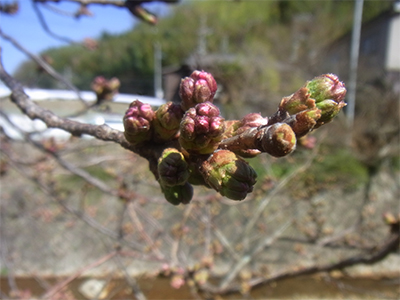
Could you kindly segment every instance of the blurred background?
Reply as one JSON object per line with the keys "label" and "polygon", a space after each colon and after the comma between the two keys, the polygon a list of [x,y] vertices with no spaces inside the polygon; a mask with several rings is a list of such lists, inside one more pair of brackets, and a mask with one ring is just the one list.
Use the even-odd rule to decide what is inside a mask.
{"label": "blurred background", "polygon": [[[76,1],[2,1],[0,18],[2,58],[5,69],[25,87],[46,94],[36,102],[59,115],[94,124],[106,123],[122,131],[122,117],[130,101],[143,96],[156,107],[167,101],[179,102],[178,90],[181,79],[197,69],[212,73],[218,84],[216,102],[226,119],[239,119],[253,111],[268,117],[275,112],[282,97],[292,94],[308,80],[323,73],[336,73],[348,88],[347,106],[333,122],[300,140],[296,151],[287,157],[277,159],[263,154],[248,161],[257,170],[258,180],[253,192],[242,202],[232,201],[202,187],[196,187],[193,201],[186,206],[173,207],[165,201],[146,160],[116,145],[89,138],[79,138],[57,131],[50,132],[40,125],[33,126],[10,101],[8,88],[0,88],[1,160],[1,298],[30,299],[140,299],[141,292],[150,299],[223,299],[227,298],[332,299],[399,299],[400,256],[389,240],[399,231],[399,185],[400,3],[395,1],[182,1],[143,3],[143,7],[159,16],[157,24],[151,25],[134,18],[127,9],[112,4],[80,6]],[[68,89],[64,81],[56,80],[34,61],[25,58],[29,53],[38,56],[81,91],[90,91],[94,77],[119,78],[119,96],[80,115],[84,105],[77,99],[67,99],[62,92]],[[4,8],[14,6],[15,13],[6,12]],[[89,93],[89,101],[95,102],[95,95]],[[220,288],[213,291],[209,283]]]}

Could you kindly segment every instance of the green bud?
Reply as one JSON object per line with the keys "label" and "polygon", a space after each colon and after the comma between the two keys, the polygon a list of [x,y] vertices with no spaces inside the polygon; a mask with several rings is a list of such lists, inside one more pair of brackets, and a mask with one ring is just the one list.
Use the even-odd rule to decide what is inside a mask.
{"label": "green bud", "polygon": [[186,182],[184,185],[168,186],[162,186],[162,190],[167,201],[174,205],[184,204],[188,204],[191,200],[193,196],[193,186]]}
{"label": "green bud", "polygon": [[315,100],[310,98],[310,94],[307,88],[303,87],[290,96],[286,97],[283,98],[280,104],[279,109],[280,112],[286,112],[290,115],[291,115],[295,114],[304,110],[315,108]]}
{"label": "green bud", "polygon": [[181,108],[180,104],[175,104],[171,102],[162,105],[156,110],[155,117],[152,124],[156,135],[155,139],[161,141],[165,141],[169,140],[177,135],[179,130],[180,123],[182,119],[184,113]]}
{"label": "green bud", "polygon": [[188,166],[182,153],[174,148],[166,148],[163,152],[158,162],[158,169],[159,177],[160,181],[163,186],[169,186],[182,185],[186,183],[189,177],[189,173]]}
{"label": "green bud", "polygon": [[340,111],[343,106],[347,105],[343,102],[338,103],[333,100],[328,99],[317,103],[317,107],[321,110],[321,117],[317,122],[316,128],[331,121]]}
{"label": "green bud", "polygon": [[334,102],[339,103],[343,101],[346,94],[346,89],[343,83],[339,81],[339,79],[336,75],[332,74],[325,74],[317,77],[307,83],[306,87],[309,91],[311,98],[315,99],[316,103],[329,99],[333,100]]}
{"label": "green bud", "polygon": [[222,195],[234,200],[242,200],[246,197],[248,193],[252,192],[254,184],[256,183],[256,173],[252,167],[244,160],[239,157],[234,153],[228,150],[216,150],[202,165],[202,173],[205,180],[208,184]]}
{"label": "green bud", "polygon": [[285,120],[285,123],[289,125],[292,129],[296,135],[297,138],[301,137],[305,135],[311,131],[314,128],[321,116],[321,112],[318,108],[314,108],[316,109],[306,110],[298,113]]}

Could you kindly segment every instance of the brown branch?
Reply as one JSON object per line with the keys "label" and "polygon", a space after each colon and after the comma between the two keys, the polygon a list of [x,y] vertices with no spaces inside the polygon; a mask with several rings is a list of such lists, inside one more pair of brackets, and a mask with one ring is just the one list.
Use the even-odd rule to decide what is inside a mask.
{"label": "brown branch", "polygon": [[[268,278],[262,277],[252,279],[247,283],[253,288],[274,282],[290,278],[306,275],[310,275],[322,272],[329,272],[335,270],[341,270],[355,265],[362,264],[371,265],[380,261],[387,257],[390,254],[398,250],[400,239],[400,233],[397,231],[390,235],[386,242],[373,253],[364,255],[357,255],[341,260],[337,262],[320,266],[317,265],[293,271],[285,271],[269,277]],[[202,287],[202,291],[220,295],[224,295],[239,292],[240,290],[240,285],[226,287],[225,289],[222,289],[210,284],[207,284]]]}
{"label": "brown branch", "polygon": [[72,275],[60,283],[54,286],[51,290],[47,291],[43,297],[41,298],[45,299],[50,298],[67,286],[67,285],[75,279],[82,275],[84,272],[100,265],[111,259],[113,257],[118,253],[117,251],[113,251],[94,262],[82,268]]}
{"label": "brown branch", "polygon": [[58,35],[53,32],[52,32],[45,19],[42,13],[37,4],[37,0],[32,2],[33,8],[38,18],[40,23],[44,30],[45,31],[52,37],[54,38],[70,44],[77,44],[76,42],[69,38]]}
{"label": "brown branch", "polygon": [[[152,144],[137,146],[130,144],[125,138],[123,132],[112,128],[105,124],[101,125],[97,125],[87,124],[60,117],[55,114],[51,111],[43,108],[35,104],[25,93],[20,83],[7,73],[4,68],[1,62],[0,65],[0,78],[11,91],[12,92],[11,97],[12,102],[18,106],[20,110],[32,120],[37,119],[42,121],[50,128],[58,128],[66,131],[70,133],[74,136],[79,136],[86,134],[94,137],[100,140],[114,142],[120,145],[124,148],[133,152],[141,156],[149,161],[149,169],[158,179],[157,162],[163,150],[168,147],[177,147],[177,140],[170,141],[172,143],[158,144]],[[0,53],[0,63],[1,61],[1,51]]]}
{"label": "brown branch", "polygon": [[[100,5],[112,5],[118,7],[124,7],[125,5],[125,0],[62,0],[65,2],[71,2],[83,5],[97,4]],[[34,0],[34,1],[43,3],[50,2],[60,2],[60,0]]]}
{"label": "brown branch", "polygon": [[[81,98],[79,90],[73,84],[60,74],[57,72],[44,60],[38,56],[30,52],[13,38],[5,33],[0,29],[0,36],[6,40],[10,42],[19,50],[25,54],[39,65],[44,70],[51,76],[55,79],[63,83],[70,89],[76,93],[79,100],[87,106],[88,106],[86,102]],[[7,83],[8,82],[12,83],[9,79],[6,83],[6,79],[2,76],[7,76],[12,77],[7,74],[2,75],[1,80],[3,80],[10,89],[13,90]],[[1,62],[1,73],[5,72],[4,68]],[[1,52],[0,54],[0,61],[1,59]],[[15,83],[12,85],[16,85]]]}

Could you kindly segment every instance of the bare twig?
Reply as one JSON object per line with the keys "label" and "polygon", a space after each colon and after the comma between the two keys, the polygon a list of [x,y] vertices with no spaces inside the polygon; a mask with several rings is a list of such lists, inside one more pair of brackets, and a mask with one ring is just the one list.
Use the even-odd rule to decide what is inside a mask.
{"label": "bare twig", "polygon": [[120,270],[122,270],[125,278],[129,286],[132,290],[137,300],[144,300],[148,299],[146,297],[141,290],[139,285],[135,279],[131,276],[129,274],[121,260],[120,256],[118,254],[114,259],[116,262]]}
{"label": "bare twig", "polygon": [[[47,72],[50,76],[66,85],[67,87],[76,93],[79,100],[87,106],[89,105],[85,102],[80,95],[79,89],[77,88],[63,76],[57,72],[47,63],[43,59],[29,51],[13,38],[5,33],[0,29],[0,36],[5,39],[12,43],[17,49],[24,53],[34,61]],[[14,89],[7,85],[5,78],[1,78],[12,91]],[[2,73],[5,73],[3,66],[1,66]],[[7,76],[2,74],[2,77]],[[1,59],[1,52],[0,54],[0,61]],[[11,82],[8,79],[7,82]]]}
{"label": "bare twig", "polygon": [[148,243],[148,247],[153,251],[155,256],[160,260],[164,259],[165,257],[157,247],[155,243],[152,239],[147,233],[143,226],[143,225],[138,216],[136,212],[136,210],[137,202],[129,202],[128,205],[127,210],[128,208],[128,213],[132,221],[135,225],[141,236]]}
{"label": "bare twig", "polygon": [[254,248],[250,253],[243,255],[239,262],[234,265],[231,270],[227,272],[227,276],[223,279],[219,287],[220,290],[226,290],[231,283],[242,269],[249,263],[254,259],[254,257],[267,247],[271,245],[278,237],[282,235],[285,230],[289,227],[292,221],[287,222],[277,230],[273,234],[273,235],[260,242],[257,247]]}
{"label": "bare twig", "polygon": [[300,173],[305,171],[310,166],[317,154],[317,148],[309,157],[306,162],[288,175],[279,182],[268,195],[268,196],[263,199],[260,203],[256,209],[252,214],[252,217],[248,221],[244,228],[242,235],[241,234],[242,238],[246,237],[253,228],[260,217],[273,198],[280,193],[285,186],[294,178]]}
{"label": "bare twig", "polygon": [[49,299],[64,288],[71,282],[75,279],[82,275],[85,272],[104,263],[109,260],[113,257],[118,253],[117,251],[113,251],[94,262],[82,268],[72,275],[60,283],[56,285],[48,291],[45,294],[42,298],[45,299]]}
{"label": "bare twig", "polygon": [[[335,270],[342,270],[349,267],[360,264],[365,264],[370,265],[380,261],[387,257],[390,254],[398,250],[400,239],[400,234],[398,231],[392,232],[388,239],[379,247],[377,247],[373,253],[368,253],[361,255],[357,255],[346,258],[333,263],[322,265],[316,265],[306,268],[296,269],[295,271],[289,270],[267,277],[260,277],[251,279],[248,283],[252,288],[290,278],[293,278],[305,275],[310,275],[323,272],[329,272]],[[215,286],[208,283],[202,287],[202,291],[220,295],[235,293],[240,291],[240,286],[236,285],[232,285],[228,286],[224,289]],[[250,258],[244,257],[244,262]]]}
{"label": "bare twig", "polygon": [[57,39],[70,44],[77,44],[76,42],[66,37],[61,36],[56,34],[51,31],[44,17],[37,4],[37,1],[32,1],[33,8],[38,18],[41,25],[46,32],[51,36]]}
{"label": "bare twig", "polygon": [[26,140],[35,147],[44,152],[51,155],[61,166],[70,172],[80,177],[92,185],[96,187],[104,193],[116,196],[118,193],[117,191],[111,188],[105,183],[99,179],[91,175],[84,170],[77,167],[65,160],[60,157],[57,152],[54,152],[47,149],[41,144],[33,140],[29,135],[24,132],[10,120],[6,114],[0,112],[0,115],[10,123],[16,129],[22,134],[23,134]]}
{"label": "bare twig", "polygon": [[[110,5],[118,7],[124,7],[125,5],[125,0],[62,0],[65,2],[71,2],[83,5],[97,4],[100,5]],[[33,1],[44,2],[59,2],[59,0],[35,0]]]}

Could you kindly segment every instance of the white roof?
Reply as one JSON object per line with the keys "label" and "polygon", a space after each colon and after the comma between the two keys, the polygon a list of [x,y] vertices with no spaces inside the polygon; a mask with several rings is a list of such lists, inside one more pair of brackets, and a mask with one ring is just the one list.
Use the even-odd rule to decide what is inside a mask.
{"label": "white roof", "polygon": [[[33,100],[36,101],[50,100],[54,99],[61,100],[79,100],[76,92],[68,90],[58,90],[36,89],[24,88],[25,93]],[[134,100],[138,100],[144,103],[147,103],[153,106],[159,106],[167,102],[163,99],[149,96],[145,96],[133,94],[118,94],[114,96],[113,102],[120,103],[130,103],[134,101]],[[96,101],[96,96],[94,92],[88,91],[82,91],[78,93],[82,99],[89,102],[93,102]],[[11,92],[7,87],[0,85],[0,98],[9,96]]]}

